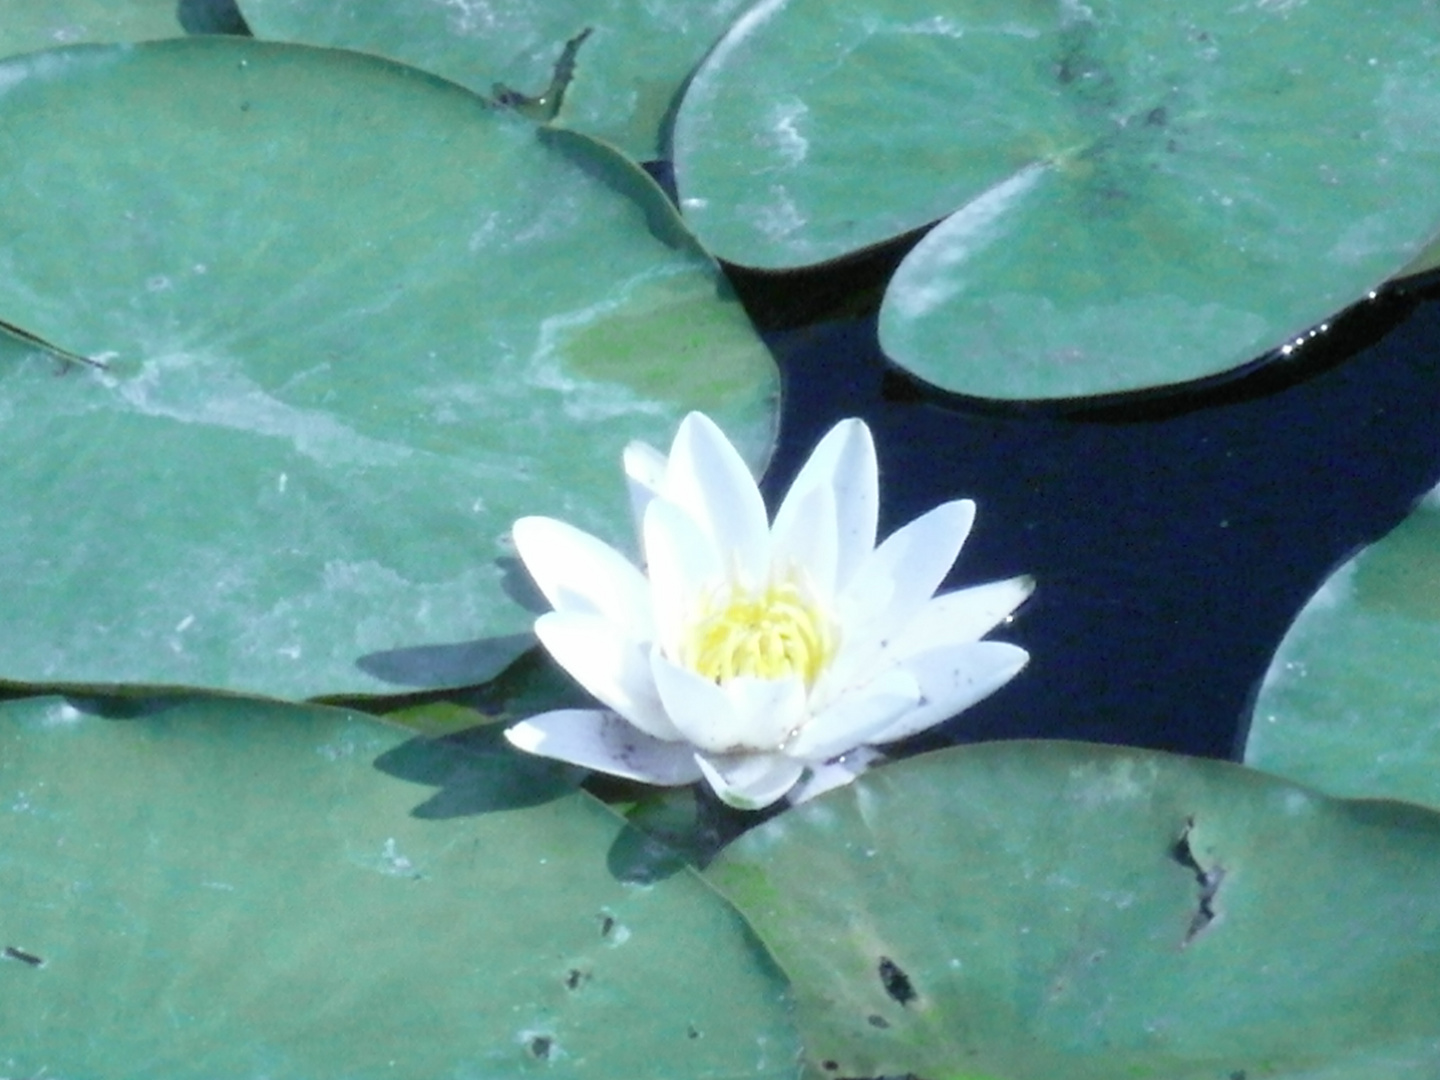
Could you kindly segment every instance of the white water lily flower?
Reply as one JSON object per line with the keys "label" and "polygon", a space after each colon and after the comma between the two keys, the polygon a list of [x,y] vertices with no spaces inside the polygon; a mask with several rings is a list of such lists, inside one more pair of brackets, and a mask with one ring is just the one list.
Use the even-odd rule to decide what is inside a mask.
{"label": "white water lily flower", "polygon": [[668,457],[641,443],[627,448],[625,463],[641,533],[646,572],[598,539],[553,518],[526,517],[512,530],[521,559],[555,610],[539,617],[534,628],[544,647],[606,708],[557,710],[508,728],[507,739],[523,750],[660,786],[705,780],[727,804],[753,810],[795,791],[807,795],[847,781],[880,755],[870,749],[922,731],[981,700],[1021,671],[1029,655],[1014,644],[978,640],[1028,597],[1033,583],[1024,576],[934,596],[972,526],[974,503],[950,501],[909,522],[877,547],[878,473],[872,433],[860,420],[841,421],[816,446],[770,524],[757,485],[737,451],[708,417],[692,412],[680,425]]}

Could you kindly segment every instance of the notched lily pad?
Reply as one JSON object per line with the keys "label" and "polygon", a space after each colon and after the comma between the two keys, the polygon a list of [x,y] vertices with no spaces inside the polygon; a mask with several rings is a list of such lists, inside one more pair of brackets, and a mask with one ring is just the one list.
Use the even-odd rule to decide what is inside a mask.
{"label": "notched lily pad", "polygon": [[1404,267],[1440,227],[1440,128],[1424,118],[1440,113],[1440,25],[1428,0],[1355,6],[1343,0],[1242,4],[1213,0],[1176,7],[1127,0],[1033,5],[964,0],[939,13],[920,0],[765,0],[738,22],[695,74],[676,118],[676,176],[684,212],[703,241],[723,259],[764,268],[790,268],[834,259],[940,220],[897,269],[880,314],[880,344],[899,365],[945,390],[988,398],[1033,399],[1110,394],[1199,379],[1241,366],[1334,313]]}
{"label": "notched lily pad", "polygon": [[622,822],[565,781],[566,770],[538,760],[504,762],[504,741],[421,740],[352,712],[210,699],[162,702],[109,717],[104,704],[39,698],[0,704],[0,888],[6,900],[0,947],[0,1067],[7,1076],[162,1076],[183,1080],[229,1077],[557,1076],[577,1078],[794,1077],[797,1053],[784,982],[734,911],[690,871],[681,870],[644,888],[617,881],[605,863]]}
{"label": "notched lily pad", "polygon": [[688,409],[711,412],[759,467],[774,433],[777,378],[773,362],[710,259],[698,250],[657,187],[613,151],[571,132],[544,132],[430,75],[357,54],[228,38],[195,38],[128,47],[54,50],[0,63],[6,155],[0,163],[0,319],[95,364],[63,363],[24,341],[0,337],[0,446],[9,465],[0,484],[7,539],[0,551],[0,678],[22,683],[193,685],[288,697],[395,692],[485,682],[529,646],[535,596],[508,545],[509,524],[524,513],[550,513],[618,540],[631,532],[619,453],[632,437],[663,444]]}
{"label": "notched lily pad", "polygon": [[0,0],[0,57],[80,43],[112,43],[154,40],[189,34],[244,34],[249,33],[233,0],[46,0],[42,4],[31,0]]}
{"label": "notched lily pad", "polygon": [[391,57],[441,75],[485,95],[517,104],[527,113],[609,141],[639,161],[665,156],[665,126],[686,78],[714,40],[746,6],[746,0],[710,0],[706,3],[652,4],[621,0],[491,0],[484,3],[450,0],[240,0],[251,29],[260,37],[361,50]]}
{"label": "notched lily pad", "polygon": [[756,828],[721,854],[706,873],[743,911],[795,983],[809,1076],[955,1076],[1012,1080],[1110,1080],[1122,1076],[1199,1080],[1233,1077],[1423,1080],[1440,1065],[1440,815],[1401,803],[1348,803],[1232,764],[1085,744],[1016,742],[955,748],[884,767]]}

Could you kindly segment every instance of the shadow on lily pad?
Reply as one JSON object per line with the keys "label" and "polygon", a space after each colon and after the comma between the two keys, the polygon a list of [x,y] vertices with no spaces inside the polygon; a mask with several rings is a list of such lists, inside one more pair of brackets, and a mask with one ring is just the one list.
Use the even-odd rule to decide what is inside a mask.
{"label": "shadow on lily pad", "polygon": [[501,588],[506,595],[523,609],[534,614],[539,614],[550,610],[550,605],[519,559],[512,556],[502,556],[494,559],[494,564],[501,573]]}
{"label": "shadow on lily pad", "polygon": [[473,685],[487,682],[497,676],[534,644],[533,634],[522,633],[456,643],[410,646],[366,654],[356,661],[356,667],[373,677],[398,686],[422,688],[451,685]]}
{"label": "shadow on lily pad", "polygon": [[439,789],[412,811],[412,816],[424,820],[440,820],[536,806],[574,792],[580,774],[577,769],[546,759],[524,755],[508,746],[499,725],[484,725],[438,739],[416,737],[377,756],[373,767],[397,779],[434,786]]}

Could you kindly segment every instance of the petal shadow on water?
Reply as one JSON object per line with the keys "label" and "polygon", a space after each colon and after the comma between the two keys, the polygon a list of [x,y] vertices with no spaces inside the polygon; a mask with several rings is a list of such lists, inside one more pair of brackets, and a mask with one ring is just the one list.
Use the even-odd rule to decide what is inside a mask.
{"label": "petal shadow on water", "polygon": [[437,739],[416,737],[377,756],[373,766],[383,773],[408,782],[434,786],[438,790],[411,812],[415,818],[437,820],[536,806],[573,792],[582,771],[515,751],[504,739],[501,725],[483,725]]}

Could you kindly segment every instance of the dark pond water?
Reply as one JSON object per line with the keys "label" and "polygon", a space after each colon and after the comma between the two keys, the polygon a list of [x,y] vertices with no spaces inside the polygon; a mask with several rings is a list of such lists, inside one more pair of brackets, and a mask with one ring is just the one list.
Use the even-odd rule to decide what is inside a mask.
{"label": "dark pond water", "polygon": [[949,581],[954,586],[1025,572],[1037,577],[1037,593],[1003,634],[1030,649],[1032,664],[1013,684],[925,739],[925,744],[1013,737],[1060,737],[1129,744],[1217,757],[1239,757],[1257,684],[1292,618],[1330,571],[1358,548],[1384,535],[1440,477],[1440,279],[1413,279],[1333,319],[1328,330],[1286,357],[1263,358],[1238,376],[1159,397],[1078,408],[1001,408],[955,398],[917,384],[891,367],[879,351],[873,314],[815,321],[815,312],[835,298],[867,292],[897,259],[893,249],[842,269],[777,278],[731,272],[733,279],[781,359],[786,391],[780,445],[765,486],[772,506],[818,437],[839,417],[862,416],[875,430],[881,460],[883,533],[948,497],[971,496],[980,506],[976,527]]}

